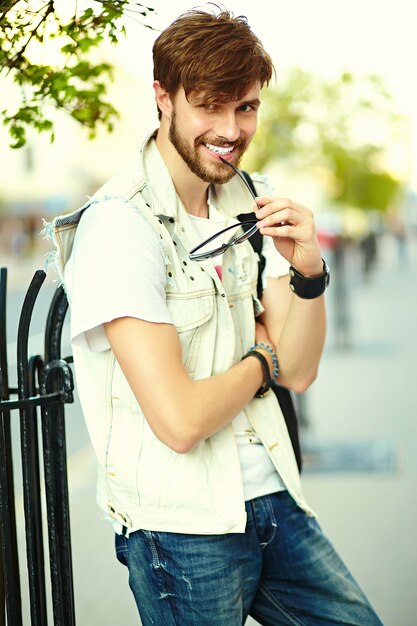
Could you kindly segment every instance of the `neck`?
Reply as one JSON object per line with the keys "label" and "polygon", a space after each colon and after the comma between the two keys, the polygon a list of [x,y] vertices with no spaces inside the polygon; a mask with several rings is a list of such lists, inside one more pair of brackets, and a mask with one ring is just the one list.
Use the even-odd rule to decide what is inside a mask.
{"label": "neck", "polygon": [[176,150],[170,141],[167,133],[160,128],[156,138],[156,144],[167,166],[177,193],[188,213],[194,216],[208,218],[208,190],[209,184],[202,180],[191,171]]}

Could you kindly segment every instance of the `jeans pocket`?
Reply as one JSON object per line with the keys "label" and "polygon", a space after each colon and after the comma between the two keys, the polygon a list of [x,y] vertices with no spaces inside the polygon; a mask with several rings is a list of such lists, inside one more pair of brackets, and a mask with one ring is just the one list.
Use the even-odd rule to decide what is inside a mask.
{"label": "jeans pocket", "polygon": [[115,542],[116,556],[119,562],[123,565],[128,566],[128,546],[126,537],[122,535],[116,534],[115,537]]}

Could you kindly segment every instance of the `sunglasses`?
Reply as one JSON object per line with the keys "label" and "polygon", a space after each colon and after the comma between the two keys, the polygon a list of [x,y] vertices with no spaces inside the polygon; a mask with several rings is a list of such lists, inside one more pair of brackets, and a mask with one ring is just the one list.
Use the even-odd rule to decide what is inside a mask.
{"label": "sunglasses", "polygon": [[[202,261],[213,258],[222,254],[228,249],[245,241],[257,232],[257,220],[252,219],[243,222],[239,222],[221,230],[210,237],[191,250],[189,254],[190,260],[198,261]],[[243,182],[256,203],[256,198],[250,186],[241,171],[228,161],[219,156],[221,161],[233,169]],[[243,226],[244,233],[233,238],[227,243],[222,243],[219,246],[219,241],[227,231],[239,228]],[[214,242],[212,246],[210,245]]]}

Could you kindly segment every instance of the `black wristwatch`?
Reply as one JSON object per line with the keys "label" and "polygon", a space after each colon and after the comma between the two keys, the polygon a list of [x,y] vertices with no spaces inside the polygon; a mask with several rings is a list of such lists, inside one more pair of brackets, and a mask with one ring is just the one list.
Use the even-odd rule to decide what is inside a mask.
{"label": "black wristwatch", "polygon": [[291,265],[289,271],[290,277],[290,289],[299,297],[303,299],[313,299],[321,296],[329,285],[330,277],[330,272],[327,264],[323,259],[323,274],[317,277],[308,278],[299,272]]}

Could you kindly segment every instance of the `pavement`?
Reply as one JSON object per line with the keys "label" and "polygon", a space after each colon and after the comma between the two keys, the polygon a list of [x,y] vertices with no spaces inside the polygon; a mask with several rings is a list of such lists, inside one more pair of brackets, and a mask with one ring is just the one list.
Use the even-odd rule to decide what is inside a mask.
{"label": "pavement", "polygon": [[[362,276],[359,258],[353,254],[348,258],[346,311],[350,327],[350,340],[341,348],[335,323],[337,304],[329,290],[329,334],[318,378],[303,397],[302,412],[307,424],[302,430],[302,446],[305,452],[305,467],[302,479],[307,500],[317,513],[322,526],[373,604],[385,626],[417,626],[417,543],[415,539],[417,522],[417,498],[415,485],[417,477],[417,389],[415,359],[417,352],[417,254],[414,240],[410,242],[408,259],[399,258],[393,241],[385,237],[380,244],[378,263],[367,279]],[[95,463],[85,434],[85,444],[71,447],[72,422],[67,419],[69,446],[69,478],[76,616],[78,626],[111,626],[115,624],[136,625],[140,623],[128,586],[126,570],[114,558],[112,531],[95,504]],[[20,541],[24,537],[22,505],[17,501]],[[24,597],[25,624],[30,624],[26,598]],[[22,561],[22,589],[25,589],[25,567]],[[257,622],[249,618],[246,626],[254,626]]]}
{"label": "pavement", "polygon": [[417,543],[415,539],[417,516],[416,480],[417,476],[417,394],[415,358],[417,353],[417,264],[415,240],[410,247],[408,263],[403,261],[391,240],[384,240],[381,247],[379,267],[360,285],[350,284],[351,347],[343,350],[335,349],[335,336],[330,332],[318,379],[307,393],[310,426],[305,436],[306,449],[314,449],[314,442],[324,450],[357,448],[351,463],[341,463],[338,470],[333,458],[328,464],[334,471],[326,471],[326,465],[305,472],[303,479],[305,493],[310,503],[317,512],[323,527],[374,605],[385,626],[415,626],[417,622]]}

